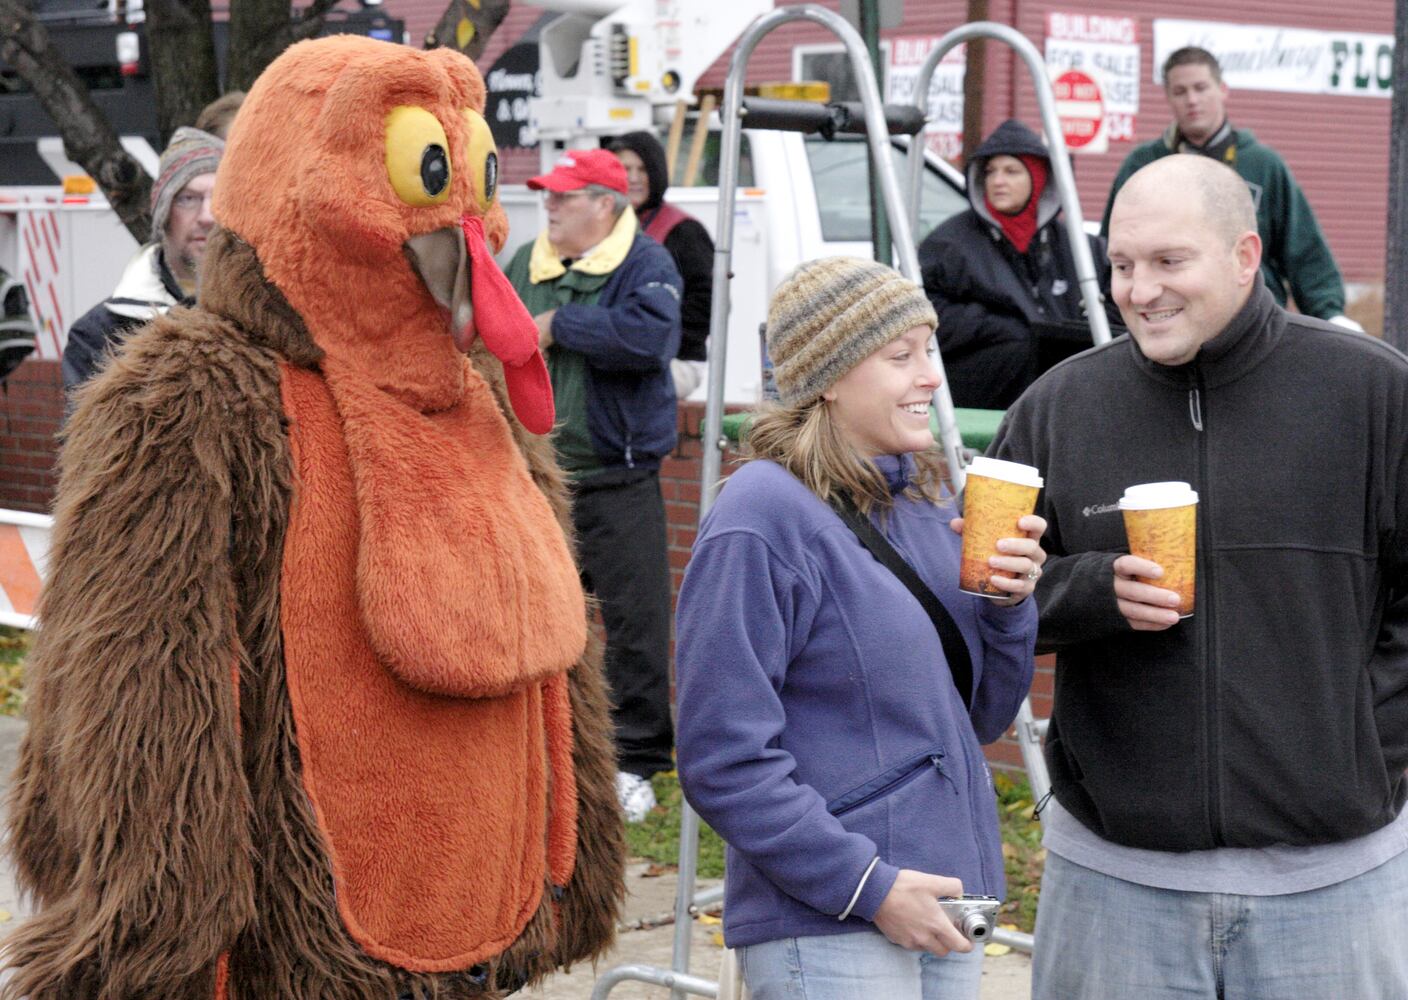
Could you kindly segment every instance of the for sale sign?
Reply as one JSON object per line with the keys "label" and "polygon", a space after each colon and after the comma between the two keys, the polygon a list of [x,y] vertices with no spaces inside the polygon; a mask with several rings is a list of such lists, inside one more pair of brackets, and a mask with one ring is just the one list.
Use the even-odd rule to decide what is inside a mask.
{"label": "for sale sign", "polygon": [[1104,106],[1105,133],[1108,141],[1132,141],[1140,94],[1140,51],[1137,20],[1131,17],[1072,12],[1048,12],[1046,22],[1045,59],[1054,80],[1067,70],[1079,71],[1094,80],[1100,88]]}
{"label": "for sale sign", "polygon": [[[947,53],[935,69],[928,88],[926,143],[935,153],[945,159],[954,160],[961,156],[963,139],[963,102],[966,65],[965,48],[961,44]],[[936,44],[941,40],[941,36],[906,36],[892,39],[890,43],[890,60],[886,77],[886,102],[902,104],[915,104],[915,91],[919,70]]]}

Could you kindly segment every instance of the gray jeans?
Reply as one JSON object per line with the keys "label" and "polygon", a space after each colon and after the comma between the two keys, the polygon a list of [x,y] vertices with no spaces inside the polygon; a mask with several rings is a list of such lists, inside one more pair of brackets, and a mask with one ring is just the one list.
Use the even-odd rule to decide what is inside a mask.
{"label": "gray jeans", "polygon": [[1033,1000],[1346,1000],[1401,1000],[1408,997],[1408,855],[1407,851],[1379,867],[1335,885],[1299,893],[1271,896],[1184,892],[1139,885],[1103,875],[1049,853],[1046,859],[1037,924],[1033,974]]}

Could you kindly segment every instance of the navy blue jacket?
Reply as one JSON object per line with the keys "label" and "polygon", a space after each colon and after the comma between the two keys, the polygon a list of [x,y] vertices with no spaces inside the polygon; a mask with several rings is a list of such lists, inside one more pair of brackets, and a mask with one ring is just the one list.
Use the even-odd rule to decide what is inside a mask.
{"label": "navy blue jacket", "polygon": [[[677,618],[678,768],[688,801],[728,844],[724,936],[731,948],[786,937],[866,931],[902,867],[961,878],[966,892],[1003,895],[1004,875],[994,791],[980,744],[998,739],[1014,717],[1031,681],[1037,616],[1033,600],[1008,608],[958,591],[959,539],[947,526],[954,508],[898,496],[891,511],[873,521],[948,609],[967,644],[974,668],[971,711],[964,706],[931,619],[901,581],[875,559],[831,509],[781,466],[760,459],[733,473],[702,526],[680,593]],[[913,464],[909,457],[881,456],[876,460],[895,494],[905,487]]]}
{"label": "navy blue jacket", "polygon": [[[679,348],[681,279],[670,255],[658,242],[638,232],[627,254],[596,295],[593,304],[568,301],[558,306],[551,325],[555,345],[582,354],[586,360],[588,431],[603,470],[657,468],[664,456],[674,449],[677,439],[677,402],[669,367]],[[524,246],[507,269],[511,280],[526,274],[531,244]],[[562,280],[574,280],[576,272],[570,272]]]}

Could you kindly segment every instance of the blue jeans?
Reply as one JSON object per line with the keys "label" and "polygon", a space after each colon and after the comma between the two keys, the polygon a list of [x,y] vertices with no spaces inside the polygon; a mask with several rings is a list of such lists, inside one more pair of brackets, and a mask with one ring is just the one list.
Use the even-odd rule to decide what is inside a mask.
{"label": "blue jeans", "polygon": [[1049,853],[1046,860],[1037,923],[1033,975],[1033,1000],[1358,1000],[1401,1000],[1408,997],[1408,852],[1350,880],[1319,889],[1273,897],[1186,892],[1142,886],[1100,874]]}
{"label": "blue jeans", "polygon": [[894,944],[877,931],[861,931],[836,935],[786,938],[738,948],[739,965],[752,1000],[977,1000],[982,971],[982,948],[975,945],[974,951],[940,958],[925,952],[908,951]]}

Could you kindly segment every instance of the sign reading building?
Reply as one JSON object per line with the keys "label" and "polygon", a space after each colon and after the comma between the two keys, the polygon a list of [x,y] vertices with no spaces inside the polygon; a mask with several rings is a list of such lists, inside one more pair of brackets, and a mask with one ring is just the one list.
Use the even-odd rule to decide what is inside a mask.
{"label": "sign reading building", "polygon": [[1105,138],[1112,142],[1133,141],[1140,96],[1140,49],[1137,20],[1133,17],[1071,12],[1048,12],[1046,19],[1045,60],[1052,78],[1056,79],[1069,69],[1084,74],[1095,81],[1103,98]]}

